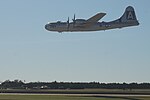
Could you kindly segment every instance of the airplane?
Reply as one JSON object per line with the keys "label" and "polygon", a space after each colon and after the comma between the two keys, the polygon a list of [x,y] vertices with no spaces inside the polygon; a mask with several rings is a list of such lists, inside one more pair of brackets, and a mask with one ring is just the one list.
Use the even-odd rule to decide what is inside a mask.
{"label": "airplane", "polygon": [[118,19],[113,21],[107,22],[101,21],[103,22],[97,22],[101,19],[107,14],[105,13],[98,13],[94,16],[86,20],[84,19],[77,19],[76,20],[75,15],[74,13],[74,18],[71,20],[74,22],[69,22],[69,18],[68,16],[68,21],[66,22],[62,22],[60,21],[46,24],[45,27],[46,30],[50,31],[61,32],[59,33],[64,32],[78,32],[95,31],[106,30],[120,28],[134,26],[138,26],[139,24],[138,20],[137,20],[135,12],[133,7],[132,6],[128,6],[125,11],[123,15]]}

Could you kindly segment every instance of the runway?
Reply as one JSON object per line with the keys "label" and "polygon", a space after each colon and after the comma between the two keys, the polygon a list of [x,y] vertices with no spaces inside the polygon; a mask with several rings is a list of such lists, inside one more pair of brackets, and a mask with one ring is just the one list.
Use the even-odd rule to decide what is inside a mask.
{"label": "runway", "polygon": [[150,95],[145,95],[131,94],[45,94],[41,93],[43,94],[37,93],[0,93],[0,95],[49,95],[54,96],[52,95],[56,96],[56,95],[60,96],[58,95],[63,96],[80,96],[93,97],[150,97]]}

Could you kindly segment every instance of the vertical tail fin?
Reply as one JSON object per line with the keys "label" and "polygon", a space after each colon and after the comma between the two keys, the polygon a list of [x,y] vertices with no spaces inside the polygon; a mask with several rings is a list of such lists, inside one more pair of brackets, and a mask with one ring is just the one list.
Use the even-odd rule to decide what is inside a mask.
{"label": "vertical tail fin", "polygon": [[121,18],[120,17],[121,22],[133,22],[137,21],[136,15],[133,7],[132,6],[128,6],[125,11]]}

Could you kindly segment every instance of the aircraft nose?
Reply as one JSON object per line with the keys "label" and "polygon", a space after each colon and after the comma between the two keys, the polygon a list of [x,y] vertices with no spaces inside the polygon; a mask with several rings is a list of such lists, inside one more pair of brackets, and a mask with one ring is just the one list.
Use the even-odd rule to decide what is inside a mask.
{"label": "aircraft nose", "polygon": [[48,25],[46,23],[45,28],[47,31],[48,29]]}

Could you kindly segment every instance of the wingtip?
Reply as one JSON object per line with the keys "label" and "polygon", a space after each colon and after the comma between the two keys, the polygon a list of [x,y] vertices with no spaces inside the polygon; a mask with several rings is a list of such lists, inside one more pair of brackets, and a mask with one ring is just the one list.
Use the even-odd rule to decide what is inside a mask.
{"label": "wingtip", "polygon": [[106,15],[106,13],[102,12],[97,14],[99,14],[102,15],[100,14]]}

